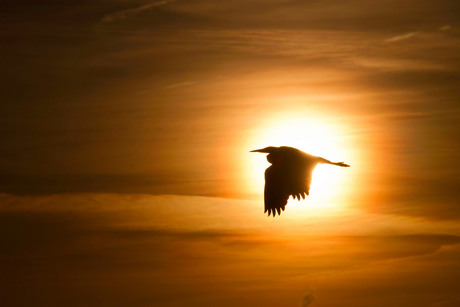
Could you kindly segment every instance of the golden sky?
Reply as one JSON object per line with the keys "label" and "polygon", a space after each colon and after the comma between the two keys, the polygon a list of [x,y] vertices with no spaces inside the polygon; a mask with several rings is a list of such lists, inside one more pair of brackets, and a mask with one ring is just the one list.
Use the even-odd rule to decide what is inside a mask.
{"label": "golden sky", "polygon": [[[459,204],[460,75],[459,1],[410,0],[354,1],[267,0],[61,1],[5,0],[0,5],[2,20],[0,62],[2,69],[0,116],[0,215],[2,231],[2,284],[12,305],[110,304],[153,306],[454,306],[458,305]],[[300,202],[290,200],[284,214],[272,220],[263,215],[263,171],[268,165],[263,155],[248,151],[272,145],[290,145],[331,160],[349,162],[351,168],[317,167],[310,197]]]}

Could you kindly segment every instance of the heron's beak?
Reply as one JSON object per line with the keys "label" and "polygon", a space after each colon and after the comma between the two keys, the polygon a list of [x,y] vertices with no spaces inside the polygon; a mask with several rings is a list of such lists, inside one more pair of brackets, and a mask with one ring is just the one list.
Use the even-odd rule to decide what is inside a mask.
{"label": "heron's beak", "polygon": [[252,152],[256,152],[265,153],[269,153],[269,151],[265,148],[261,149],[260,149],[249,151]]}

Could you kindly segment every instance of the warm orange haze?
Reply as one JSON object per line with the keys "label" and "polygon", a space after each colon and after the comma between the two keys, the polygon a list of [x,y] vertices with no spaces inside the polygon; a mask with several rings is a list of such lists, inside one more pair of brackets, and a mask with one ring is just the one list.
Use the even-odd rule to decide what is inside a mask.
{"label": "warm orange haze", "polygon": [[[230,1],[192,0],[149,1],[137,0],[56,1],[6,0],[1,3],[2,20],[0,132],[0,266],[2,306],[347,306],[357,307],[416,306],[460,306],[460,208],[459,204],[460,64],[459,2],[454,0],[314,1],[260,0]],[[350,168],[318,163],[313,173],[308,197],[299,200],[290,197],[283,213],[275,218],[264,215],[264,172],[270,165],[263,154],[250,151],[271,146],[289,146],[334,162],[344,161]]]}

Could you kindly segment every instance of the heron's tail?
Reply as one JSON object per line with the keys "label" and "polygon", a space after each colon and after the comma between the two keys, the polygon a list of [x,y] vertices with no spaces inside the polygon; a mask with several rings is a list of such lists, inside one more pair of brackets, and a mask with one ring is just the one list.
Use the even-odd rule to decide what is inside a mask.
{"label": "heron's tail", "polygon": [[331,162],[330,164],[342,167],[349,167],[351,166],[343,162]]}
{"label": "heron's tail", "polygon": [[351,166],[343,162],[332,162],[324,158],[320,157],[319,156],[317,161],[320,163],[326,164],[330,164],[342,167],[349,167]]}

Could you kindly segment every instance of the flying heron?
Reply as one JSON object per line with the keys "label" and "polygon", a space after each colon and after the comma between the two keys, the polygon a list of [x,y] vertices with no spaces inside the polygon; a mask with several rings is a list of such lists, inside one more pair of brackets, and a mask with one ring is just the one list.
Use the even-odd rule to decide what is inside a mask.
{"label": "flying heron", "polygon": [[317,164],[330,164],[343,167],[350,167],[343,162],[332,162],[324,158],[308,154],[295,148],[285,146],[277,147],[270,146],[262,149],[252,150],[251,152],[269,153],[266,157],[268,161],[272,165],[267,168],[265,172],[265,182],[264,195],[265,209],[264,213],[268,211],[268,217],[272,213],[274,218],[277,212],[280,216],[281,210],[285,210],[289,195],[299,200],[309,194],[310,186],[312,178],[312,173]]}

